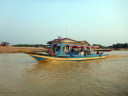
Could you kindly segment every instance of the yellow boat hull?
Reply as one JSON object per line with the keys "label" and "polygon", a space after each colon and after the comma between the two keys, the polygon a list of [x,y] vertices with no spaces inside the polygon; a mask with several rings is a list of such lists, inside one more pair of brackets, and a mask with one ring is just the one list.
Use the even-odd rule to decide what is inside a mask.
{"label": "yellow boat hull", "polygon": [[86,60],[99,59],[107,57],[105,56],[103,56],[99,57],[101,56],[97,57],[92,57],[78,58],[63,58],[57,57],[45,56],[41,55],[29,54],[29,55],[38,61],[46,61],[53,60],[66,61],[82,61]]}

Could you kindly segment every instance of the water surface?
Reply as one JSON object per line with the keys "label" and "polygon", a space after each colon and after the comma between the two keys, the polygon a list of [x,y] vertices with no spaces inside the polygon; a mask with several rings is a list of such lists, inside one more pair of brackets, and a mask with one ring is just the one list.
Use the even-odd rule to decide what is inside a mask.
{"label": "water surface", "polygon": [[94,60],[86,61],[78,61],[80,62],[72,61],[54,61],[38,63],[37,61],[25,54],[20,53],[16,53],[12,54],[13,53],[5,54],[0,54],[0,96],[128,96],[128,51],[114,51],[110,53],[105,53],[107,54],[120,55],[119,57]]}

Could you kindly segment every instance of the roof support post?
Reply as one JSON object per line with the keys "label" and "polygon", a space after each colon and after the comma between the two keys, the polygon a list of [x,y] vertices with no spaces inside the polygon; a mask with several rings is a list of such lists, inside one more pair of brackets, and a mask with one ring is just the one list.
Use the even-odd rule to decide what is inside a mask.
{"label": "roof support post", "polygon": [[94,56],[95,54],[95,47],[94,49]]}

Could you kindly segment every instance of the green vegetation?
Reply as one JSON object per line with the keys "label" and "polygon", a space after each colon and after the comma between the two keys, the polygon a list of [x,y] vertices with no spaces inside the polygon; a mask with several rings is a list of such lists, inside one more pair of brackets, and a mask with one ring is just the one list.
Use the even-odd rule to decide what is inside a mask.
{"label": "green vegetation", "polygon": [[115,44],[111,45],[113,46],[108,46],[108,48],[116,48],[114,49],[119,48],[123,48],[127,49],[128,47],[128,43],[123,43],[125,44],[119,43]]}
{"label": "green vegetation", "polygon": [[102,49],[107,48],[112,48],[116,49],[120,48],[127,49],[128,47],[128,43],[123,43],[125,44],[119,43],[115,44],[111,45],[113,46],[108,46],[108,47],[100,45],[101,44],[93,44],[93,46],[99,46],[99,48],[104,48]]}

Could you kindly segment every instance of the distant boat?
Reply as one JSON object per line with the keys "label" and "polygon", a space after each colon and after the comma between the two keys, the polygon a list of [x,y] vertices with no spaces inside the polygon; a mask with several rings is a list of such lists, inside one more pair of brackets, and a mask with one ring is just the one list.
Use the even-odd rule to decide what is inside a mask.
{"label": "distant boat", "polygon": [[98,49],[95,51],[104,51],[109,52],[113,50],[109,49]]}

